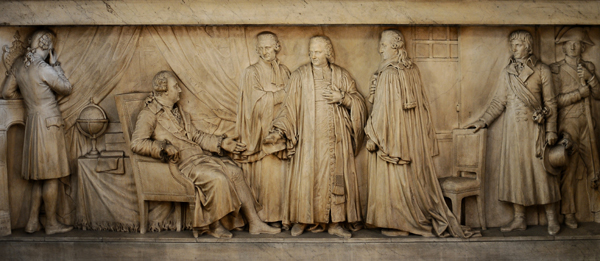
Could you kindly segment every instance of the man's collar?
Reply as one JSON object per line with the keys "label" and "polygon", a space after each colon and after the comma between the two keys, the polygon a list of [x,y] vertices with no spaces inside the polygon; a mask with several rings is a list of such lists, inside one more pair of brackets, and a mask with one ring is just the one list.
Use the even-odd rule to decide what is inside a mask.
{"label": "man's collar", "polygon": [[[165,106],[155,97],[153,97],[151,101],[147,103],[147,106],[150,110],[152,112],[155,114],[156,114],[162,110],[166,110],[167,106]],[[171,109],[176,106],[177,103],[176,103],[172,106],[174,107],[168,108]]]}
{"label": "man's collar", "polygon": [[[538,60],[538,59],[535,55],[531,55],[527,58],[523,60],[525,60],[525,63],[524,64],[532,68],[537,64]],[[510,63],[517,63],[516,59],[513,57],[510,58]]]}

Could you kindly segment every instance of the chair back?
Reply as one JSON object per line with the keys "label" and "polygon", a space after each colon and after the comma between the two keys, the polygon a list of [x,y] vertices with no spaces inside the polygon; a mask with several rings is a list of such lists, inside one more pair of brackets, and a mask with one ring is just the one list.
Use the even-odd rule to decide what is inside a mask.
{"label": "chair back", "polygon": [[475,178],[483,183],[485,168],[487,129],[481,129],[475,133],[473,129],[456,129],[452,131],[453,153],[453,172],[452,176],[459,177],[457,176],[464,177]]}

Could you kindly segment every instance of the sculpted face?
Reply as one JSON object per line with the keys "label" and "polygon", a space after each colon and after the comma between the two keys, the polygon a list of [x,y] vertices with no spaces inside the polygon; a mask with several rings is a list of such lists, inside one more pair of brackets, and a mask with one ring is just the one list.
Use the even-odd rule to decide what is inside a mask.
{"label": "sculpted face", "polygon": [[314,66],[321,67],[327,65],[328,61],[327,60],[327,50],[326,45],[324,42],[318,41],[311,41],[309,48],[309,56],[311,60],[311,62]]}
{"label": "sculpted face", "polygon": [[513,53],[513,57],[516,59],[523,59],[529,56],[528,49],[526,45],[523,41],[516,39],[511,41],[511,52]]}
{"label": "sculpted face", "polygon": [[180,88],[177,80],[173,77],[168,77],[167,82],[168,89],[166,93],[162,96],[167,100],[175,104],[178,100],[179,102],[180,98],[181,88]]}
{"label": "sculpted face", "polygon": [[379,49],[379,51],[383,60],[387,60],[393,58],[398,55],[398,50],[393,48],[392,37],[385,35],[381,38]]}
{"label": "sculpted face", "polygon": [[568,41],[563,44],[563,50],[566,55],[570,57],[579,57],[581,54],[583,49],[580,41]]}
{"label": "sculpted face", "polygon": [[261,59],[265,61],[265,62],[269,62],[273,61],[276,57],[276,46],[277,44],[275,40],[271,37],[259,37],[257,45],[257,51]]}

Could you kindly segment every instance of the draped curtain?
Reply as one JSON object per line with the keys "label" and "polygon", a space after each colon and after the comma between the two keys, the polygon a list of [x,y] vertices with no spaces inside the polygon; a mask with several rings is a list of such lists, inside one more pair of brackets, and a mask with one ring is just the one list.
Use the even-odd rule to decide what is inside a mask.
{"label": "draped curtain", "polygon": [[[117,26],[99,27],[57,27],[51,29],[58,35],[54,50],[73,88],[73,92],[69,96],[57,97],[64,120],[72,173],[77,172],[77,159],[91,149],[91,142],[80,133],[75,124],[80,111],[91,103],[98,104],[110,95],[126,92],[118,87],[123,79],[131,79],[127,73],[137,51],[147,45],[155,45],[171,68],[155,68],[150,64],[140,66],[139,70],[154,70],[171,69],[177,74],[187,92],[191,94],[182,97],[184,109],[192,113],[192,119],[204,132],[233,135],[237,101],[239,76],[244,68],[250,64],[244,27],[206,27],[134,26],[123,27]],[[74,195],[70,180],[64,180],[60,197],[59,217],[63,223],[70,224],[74,223]],[[147,92],[151,91],[151,86],[140,86]],[[142,43],[141,38],[150,40]]]}

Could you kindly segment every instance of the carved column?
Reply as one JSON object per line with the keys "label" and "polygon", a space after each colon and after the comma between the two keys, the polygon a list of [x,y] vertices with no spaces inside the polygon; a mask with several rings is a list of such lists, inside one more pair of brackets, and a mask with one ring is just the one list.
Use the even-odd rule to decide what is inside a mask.
{"label": "carved column", "polygon": [[10,208],[9,201],[8,180],[7,157],[8,153],[7,140],[7,132],[10,126],[17,124],[24,124],[26,115],[25,109],[22,100],[0,100],[0,236],[3,236],[11,234]]}

